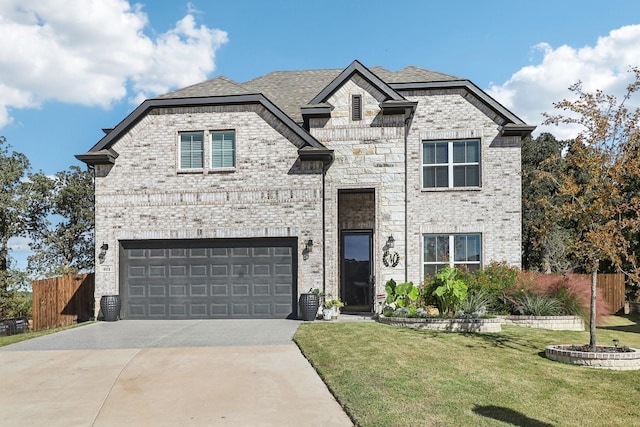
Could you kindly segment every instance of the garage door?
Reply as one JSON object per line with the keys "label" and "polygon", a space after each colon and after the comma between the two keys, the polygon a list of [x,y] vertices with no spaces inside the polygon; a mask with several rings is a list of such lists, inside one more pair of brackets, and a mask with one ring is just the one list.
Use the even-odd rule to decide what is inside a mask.
{"label": "garage door", "polygon": [[295,249],[297,245],[296,239],[246,239],[234,240],[209,240],[122,241],[120,253],[120,285],[123,303],[123,317],[129,319],[241,318],[288,318],[297,310],[295,299],[297,294]]}

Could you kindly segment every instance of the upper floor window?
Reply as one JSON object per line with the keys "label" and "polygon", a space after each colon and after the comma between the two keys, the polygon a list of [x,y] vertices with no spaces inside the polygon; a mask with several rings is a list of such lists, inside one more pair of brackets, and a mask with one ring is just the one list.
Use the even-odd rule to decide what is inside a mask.
{"label": "upper floor window", "polygon": [[423,141],[423,188],[480,187],[480,140],[457,140],[455,141]]}
{"label": "upper floor window", "polygon": [[446,266],[455,267],[465,267],[471,271],[477,271],[481,266],[481,234],[427,234],[423,236],[424,254],[424,276],[428,275],[433,276],[440,270]]}
{"label": "upper floor window", "polygon": [[360,95],[352,95],[351,104],[351,117],[353,121],[358,121],[362,120],[362,96]]}
{"label": "upper floor window", "polygon": [[235,149],[235,131],[231,130],[226,131],[217,131],[211,132],[211,166],[213,169],[224,168],[232,168],[236,166]]}
{"label": "upper floor window", "polygon": [[180,160],[179,169],[202,169],[204,166],[204,132],[186,132],[180,134]]}

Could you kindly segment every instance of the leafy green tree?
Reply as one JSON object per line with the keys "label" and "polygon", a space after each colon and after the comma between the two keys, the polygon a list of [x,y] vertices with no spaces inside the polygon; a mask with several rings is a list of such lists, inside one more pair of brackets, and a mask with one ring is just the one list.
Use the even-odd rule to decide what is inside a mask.
{"label": "leafy green tree", "polygon": [[[628,110],[624,102],[640,88],[640,68],[634,68],[635,81],[629,85],[623,101],[619,103],[614,96],[605,94],[599,90],[593,93],[584,92],[579,82],[570,88],[577,96],[576,100],[564,100],[553,105],[563,113],[555,115],[546,115],[546,124],[566,124],[580,126],[577,138],[563,147],[565,166],[556,182],[558,186],[557,198],[552,204],[549,198],[546,206],[549,214],[541,228],[548,231],[556,224],[560,224],[565,228],[573,230],[576,239],[568,249],[585,271],[591,273],[590,346],[593,350],[596,345],[596,292],[597,274],[603,261],[634,278],[638,278],[638,270],[630,236],[636,236],[640,228],[640,194],[627,192],[627,178],[640,176],[640,109]],[[546,178],[554,180],[553,176],[547,173]]]}
{"label": "leafy green tree", "polygon": [[28,258],[29,269],[41,276],[49,277],[93,270],[94,264],[94,222],[93,199],[93,176],[91,171],[82,170],[76,166],[71,166],[69,170],[60,172],[51,178],[41,174],[30,175],[30,211],[40,210],[47,213],[46,217],[31,222],[29,232],[32,239],[31,248],[35,253]]}
{"label": "leafy green tree", "polygon": [[6,272],[10,265],[9,240],[13,237],[24,235],[27,218],[27,199],[24,193],[24,179],[30,167],[29,161],[24,154],[13,151],[9,151],[11,146],[6,143],[6,137],[0,136],[0,251],[0,272]]}
{"label": "leafy green tree", "polygon": [[11,146],[7,143],[5,137],[0,136],[0,318],[12,317],[22,310],[15,310],[19,295],[18,291],[26,280],[25,274],[12,268],[13,261],[10,255],[9,240],[13,237],[24,236],[30,220],[25,180],[30,166],[29,162],[25,155],[11,150]]}
{"label": "leafy green tree", "polygon": [[561,172],[563,165],[561,150],[563,142],[559,141],[550,133],[543,133],[535,139],[528,137],[522,143],[522,195],[523,225],[522,242],[523,254],[522,259],[524,269],[531,271],[541,271],[549,273],[564,273],[572,267],[566,248],[572,240],[570,231],[557,225],[547,230],[540,229],[547,215],[547,206],[559,202],[555,196],[561,181]]}

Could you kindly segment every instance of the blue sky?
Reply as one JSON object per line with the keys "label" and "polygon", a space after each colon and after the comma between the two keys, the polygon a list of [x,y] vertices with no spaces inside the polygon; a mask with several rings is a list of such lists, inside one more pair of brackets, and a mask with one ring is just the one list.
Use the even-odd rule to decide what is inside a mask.
{"label": "blue sky", "polygon": [[[227,1],[149,1],[137,3],[123,0],[4,0],[0,5],[0,112],[0,132],[14,149],[28,156],[33,170],[51,174],[80,163],[73,156],[85,152],[103,136],[101,129],[115,126],[144,99],[220,75],[242,82],[271,71],[322,68],[346,68],[355,58],[367,66],[381,66],[394,70],[413,65],[469,79],[530,124],[539,125],[542,111],[553,111],[552,103],[569,96],[568,86],[581,79],[589,90],[598,88],[620,95],[630,80],[629,66],[640,66],[640,4],[637,0],[597,1],[584,0],[492,1],[439,2],[411,0],[396,2],[374,0],[362,1],[243,0]],[[550,130],[559,137],[569,137],[572,131],[556,128]],[[13,255],[25,248],[16,240]]]}

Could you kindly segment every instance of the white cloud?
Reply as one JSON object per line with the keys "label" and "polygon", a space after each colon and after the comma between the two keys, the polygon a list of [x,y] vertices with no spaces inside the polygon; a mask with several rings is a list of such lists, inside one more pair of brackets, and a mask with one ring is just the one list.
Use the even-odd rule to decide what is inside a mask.
{"label": "white cloud", "polygon": [[25,237],[13,237],[9,239],[8,246],[12,252],[31,252],[30,245],[32,239]]}
{"label": "white cloud", "polygon": [[[134,99],[144,98],[204,80],[215,70],[215,52],[228,40],[226,32],[197,25],[193,9],[170,30],[151,38],[144,33],[149,24],[147,16],[140,5],[132,5],[126,0],[86,0],[75,2],[71,8],[67,0],[3,0],[0,4],[0,116],[0,128],[11,121],[9,111],[13,108],[33,108],[48,100],[107,108],[128,95]],[[129,86],[133,88],[134,94],[126,93]],[[199,61],[186,61],[198,56]]]}
{"label": "white cloud", "polygon": [[[554,102],[572,98],[572,94],[567,88],[581,80],[584,91],[592,92],[599,89],[606,93],[614,95],[621,101],[626,92],[626,87],[632,80],[633,74],[628,72],[631,66],[640,66],[640,25],[632,25],[613,30],[606,36],[599,38],[595,46],[586,46],[577,48],[565,45],[555,48],[546,43],[540,43],[532,48],[544,54],[540,63],[525,67],[516,72],[509,80],[501,85],[492,84],[487,92],[529,124],[538,125],[535,134],[545,131],[550,132],[560,140],[575,137],[579,128],[561,126],[555,127],[541,126],[543,112],[554,114],[558,112],[553,106]],[[634,107],[640,105],[637,93],[628,106]]]}

